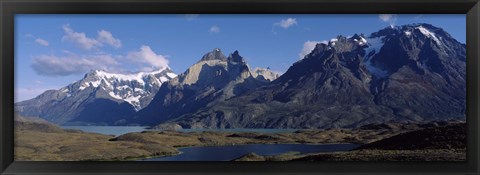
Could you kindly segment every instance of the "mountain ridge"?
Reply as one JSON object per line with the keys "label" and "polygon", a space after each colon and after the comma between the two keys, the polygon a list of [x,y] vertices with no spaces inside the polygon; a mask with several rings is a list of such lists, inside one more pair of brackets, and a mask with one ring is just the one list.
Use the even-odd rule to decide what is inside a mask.
{"label": "mountain ridge", "polygon": [[314,50],[303,59],[295,63],[281,76],[267,85],[197,111],[163,123],[157,127],[172,125],[185,128],[294,128],[309,129],[347,127],[355,127],[371,123],[390,121],[424,121],[458,119],[465,119],[466,90],[465,83],[465,62],[466,58],[465,45],[457,41],[441,29],[428,24],[422,23],[383,29],[368,36],[360,34],[349,37],[339,36],[326,43],[318,43]]}
{"label": "mountain ridge", "polygon": [[270,82],[264,79],[258,79],[252,75],[251,71],[244,59],[240,56],[238,51],[235,51],[227,57],[222,53],[220,49],[216,48],[214,50],[206,54],[196,63],[190,67],[184,72],[161,87],[159,91],[148,107],[144,108],[132,117],[129,122],[144,124],[164,121],[209,105],[215,102],[225,100],[231,98],[251,89]]}
{"label": "mountain ridge", "polygon": [[176,76],[168,67],[153,73],[114,74],[98,70],[87,73],[83,79],[57,90],[46,91],[32,100],[16,103],[16,111],[27,116],[39,116],[55,123],[90,123],[114,125],[147,125],[162,128],[285,128],[305,129],[351,128],[373,123],[380,123],[389,121],[410,122],[422,122],[457,119],[464,120],[466,109],[466,45],[459,42],[444,30],[429,24],[419,23],[384,28],[370,34],[355,34],[350,37],[339,35],[325,43],[318,43],[310,53],[290,66],[281,76],[267,68],[251,68],[237,50],[225,56],[218,47],[205,54],[184,72]]}
{"label": "mountain ridge", "polygon": [[111,73],[101,70],[93,70],[89,72],[81,79],[57,90],[49,90],[32,99],[16,103],[15,106],[15,111],[26,116],[37,116],[58,124],[77,123],[106,124],[113,125],[118,120],[122,119],[123,115],[133,114],[138,110],[146,106],[151,100],[161,84],[171,79],[176,76],[169,67],[155,71],[131,73],[127,74]]}

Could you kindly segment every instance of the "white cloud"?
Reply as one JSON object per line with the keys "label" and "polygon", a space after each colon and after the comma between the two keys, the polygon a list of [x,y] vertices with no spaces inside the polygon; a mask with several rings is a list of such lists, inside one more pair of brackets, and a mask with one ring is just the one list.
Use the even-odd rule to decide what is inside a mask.
{"label": "white cloud", "polygon": [[91,70],[99,69],[117,71],[119,63],[112,56],[107,54],[89,55],[80,56],[73,54],[68,54],[67,56],[43,55],[37,56],[32,59],[32,63],[31,67],[40,75],[49,76],[65,76],[75,74],[82,74]]}
{"label": "white cloud", "polygon": [[391,20],[394,16],[395,15],[389,14],[380,14],[379,17],[379,19],[385,22],[387,22]]}
{"label": "white cloud", "polygon": [[95,54],[79,55],[67,50],[62,50],[62,55],[41,55],[33,57],[31,66],[39,75],[55,77],[58,76],[63,76],[83,74],[91,70],[99,70],[99,69],[117,73],[133,71],[144,71],[146,70],[151,71],[161,69],[168,67],[169,61],[166,56],[156,53],[148,46],[142,45],[139,50],[129,52],[125,55],[113,55],[103,52],[96,52]]}
{"label": "white cloud", "polygon": [[282,19],[280,22],[273,24],[279,26],[286,29],[294,25],[298,25],[297,20],[296,22],[296,18],[290,18],[286,19]]}
{"label": "white cloud", "polygon": [[185,14],[184,17],[185,17],[187,21],[191,21],[194,20],[199,17],[199,14]]}
{"label": "white cloud", "polygon": [[34,37],[36,36],[30,33],[26,34],[25,35],[26,38],[31,38],[36,40],[34,40],[35,42],[36,43],[43,46],[49,46],[49,42],[47,40],[40,38]]}
{"label": "white cloud", "polygon": [[299,55],[299,59],[302,59],[307,55],[312,52],[312,51],[318,43],[322,43],[326,44],[329,42],[325,40],[323,41],[306,41],[303,45],[303,47],[301,51],[298,55]]}
{"label": "white cloud", "polygon": [[39,38],[38,38],[34,41],[37,43],[43,46],[49,46],[49,42],[43,39]]}
{"label": "white cloud", "polygon": [[395,23],[397,19],[397,15],[393,14],[380,14],[379,16],[379,20],[384,21],[382,22],[387,22],[389,23],[391,27],[395,26]]}
{"label": "white cloud", "polygon": [[68,41],[74,43],[78,47],[85,50],[90,50],[94,48],[104,47],[103,43],[111,46],[115,48],[120,48],[122,45],[121,41],[113,36],[111,32],[104,30],[102,30],[98,31],[98,35],[97,39],[88,37],[85,33],[77,32],[76,32],[67,24],[62,27],[65,33],[65,34],[62,39],[62,41]]}
{"label": "white cloud", "polygon": [[218,26],[215,25],[213,26],[209,29],[210,34],[211,33],[219,33],[220,32],[220,28]]}
{"label": "white cloud", "polygon": [[169,60],[165,56],[158,54],[155,53],[149,46],[143,45],[140,49],[139,51],[130,52],[127,56],[127,58],[134,62],[145,63],[146,63],[157,68],[163,68],[168,67]]}
{"label": "white cloud", "polygon": [[104,43],[105,43],[115,48],[120,48],[122,45],[121,41],[118,39],[114,38],[110,31],[102,30],[98,32],[98,41]]}
{"label": "white cloud", "polygon": [[64,29],[65,34],[62,39],[62,41],[69,41],[74,43],[79,47],[86,50],[90,50],[95,47],[100,47],[103,45],[100,42],[92,38],[87,37],[85,33],[83,33],[75,32],[68,24],[63,26],[63,31]]}

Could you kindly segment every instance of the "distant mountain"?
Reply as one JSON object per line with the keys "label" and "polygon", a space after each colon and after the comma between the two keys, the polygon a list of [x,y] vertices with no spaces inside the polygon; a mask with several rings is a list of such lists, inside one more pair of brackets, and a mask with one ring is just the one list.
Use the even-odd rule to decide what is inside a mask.
{"label": "distant mountain", "polygon": [[185,114],[195,112],[201,108],[213,105],[220,101],[224,101],[271,82],[265,80],[276,77],[268,71],[261,71],[254,77],[249,67],[237,50],[227,57],[218,48],[206,54],[197,62],[177,77],[162,85],[155,97],[149,105],[131,117],[128,123],[143,124],[154,124],[180,117]]}
{"label": "distant mountain", "polygon": [[276,79],[280,76],[279,74],[272,71],[268,68],[255,68],[255,69],[251,71],[252,76],[258,79],[268,81],[272,81]]}
{"label": "distant mountain", "polygon": [[[442,29],[428,24],[412,24],[402,26],[385,28],[368,36],[362,34],[349,37],[339,36],[330,40],[327,44],[321,43],[316,45],[315,49],[303,59],[294,64],[281,76],[270,83],[217,102],[198,109],[185,111],[185,115],[174,118],[180,113],[175,113],[159,126],[173,125],[185,128],[321,128],[356,127],[371,123],[380,123],[388,121],[427,121],[456,119],[465,120],[466,102],[466,46],[456,40]],[[176,109],[181,110],[182,102],[178,101]],[[171,95],[171,97],[182,97],[185,93]],[[216,82],[229,79],[210,78]],[[191,95],[199,92],[192,89]],[[156,108],[161,108],[163,104],[157,104]],[[188,102],[196,102],[193,98]]]}
{"label": "distant mountain", "polygon": [[113,125],[119,120],[125,119],[124,117],[132,114],[148,105],[162,84],[177,76],[169,67],[155,72],[142,72],[130,74],[118,74],[110,73],[100,70],[94,70],[88,73],[80,80],[58,90],[49,90],[30,100],[19,102],[15,104],[15,110],[20,114],[26,116],[37,116],[57,124],[92,124]]}

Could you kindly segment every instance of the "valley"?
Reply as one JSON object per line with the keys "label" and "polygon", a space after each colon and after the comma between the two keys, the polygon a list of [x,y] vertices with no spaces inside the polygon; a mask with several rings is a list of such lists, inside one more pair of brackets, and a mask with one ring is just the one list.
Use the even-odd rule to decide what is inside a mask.
{"label": "valley", "polygon": [[[183,72],[176,75],[168,66],[148,72],[124,73],[113,73],[102,70],[91,70],[81,79],[56,90],[48,90],[32,99],[15,103],[16,120],[15,125],[15,160],[74,161],[150,160],[172,158],[194,148],[205,149],[211,145],[219,149],[234,149],[235,154],[220,159],[247,161],[389,161],[463,161],[466,157],[466,45],[459,42],[441,28],[424,23],[385,27],[370,34],[356,34],[347,37],[340,35],[328,41],[316,43],[312,51],[288,67],[287,71],[281,74],[266,68],[251,68],[237,49],[226,56],[218,47],[206,53]],[[72,129],[63,129],[58,126],[75,128],[80,126],[99,127],[89,132]],[[280,151],[272,155],[259,153],[254,150],[266,150],[272,145]],[[123,131],[111,132],[115,127],[133,127]],[[337,144],[338,149],[323,149],[330,144]],[[255,132],[261,130],[277,130],[278,132]],[[292,152],[283,149],[291,146]],[[290,132],[279,132],[281,130],[295,130]],[[95,133],[102,130],[106,133]]]}

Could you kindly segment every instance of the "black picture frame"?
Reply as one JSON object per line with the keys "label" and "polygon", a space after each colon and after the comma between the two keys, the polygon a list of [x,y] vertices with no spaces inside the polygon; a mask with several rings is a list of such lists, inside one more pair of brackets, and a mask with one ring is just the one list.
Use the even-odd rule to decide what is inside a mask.
{"label": "black picture frame", "polygon": [[[207,175],[226,174],[377,174],[479,174],[479,129],[480,125],[479,114],[479,83],[480,54],[480,4],[478,0],[338,0],[247,0],[240,1],[230,0],[152,0],[45,0],[41,1],[29,0],[0,0],[1,54],[0,83],[0,110],[1,114],[0,123],[0,170],[1,174],[135,174],[203,174]],[[467,50],[467,161],[463,162],[45,162],[14,161],[13,157],[14,147],[14,130],[13,125],[14,95],[14,14],[152,14],[150,13],[163,14],[312,14],[466,14]]]}

